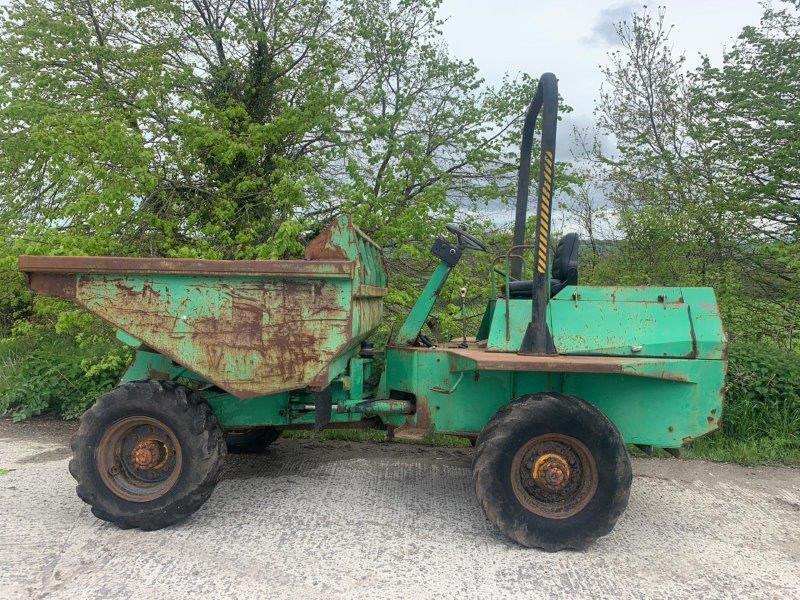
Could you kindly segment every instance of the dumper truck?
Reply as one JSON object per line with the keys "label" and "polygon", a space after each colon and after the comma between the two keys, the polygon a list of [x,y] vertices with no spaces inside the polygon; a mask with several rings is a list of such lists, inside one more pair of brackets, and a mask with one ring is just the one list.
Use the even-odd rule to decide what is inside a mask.
{"label": "dumper truck", "polygon": [[[474,491],[487,519],[518,544],[550,550],[581,549],[611,531],[628,503],[632,474],[627,445],[675,449],[720,427],[726,366],[726,341],[713,289],[679,287],[598,287],[579,284],[577,235],[564,235],[553,252],[550,247],[558,95],[555,75],[542,75],[523,125],[513,246],[494,263],[499,280],[475,334],[445,343],[425,334],[425,327],[444,284],[465,253],[487,251],[479,237],[451,224],[448,237],[435,238],[431,251],[439,262],[406,318],[386,344],[380,369],[369,337],[381,324],[388,279],[381,249],[344,214],[336,218],[307,246],[303,259],[235,261],[156,258],[22,256],[18,263],[34,292],[70,300],[114,326],[121,341],[135,348],[135,357],[116,388],[101,396],[83,416],[73,440],[69,470],[77,481],[77,493],[97,517],[123,528],[159,529],[188,517],[212,495],[227,451],[261,451],[287,430],[366,427],[387,429],[393,437],[420,441],[435,432],[467,438],[474,443]],[[535,228],[530,240],[525,230],[535,123],[542,112]]]}

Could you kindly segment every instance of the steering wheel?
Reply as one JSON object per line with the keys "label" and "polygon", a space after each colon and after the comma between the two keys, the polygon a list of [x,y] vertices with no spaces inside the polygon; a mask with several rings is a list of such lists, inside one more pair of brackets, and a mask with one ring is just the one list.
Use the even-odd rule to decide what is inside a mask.
{"label": "steering wheel", "polygon": [[481,242],[461,228],[453,224],[447,224],[446,226],[447,230],[456,236],[458,246],[464,248],[468,248],[479,251],[487,251],[486,246]]}

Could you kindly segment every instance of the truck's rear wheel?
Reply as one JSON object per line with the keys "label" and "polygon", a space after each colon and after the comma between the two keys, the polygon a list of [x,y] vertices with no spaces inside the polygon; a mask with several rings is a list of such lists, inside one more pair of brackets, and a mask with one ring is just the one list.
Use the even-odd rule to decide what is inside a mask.
{"label": "truck's rear wheel", "polygon": [[72,441],[73,456],[69,466],[71,473],[78,483],[76,490],[79,497],[91,506],[93,514],[122,528],[158,529],[180,521],[196,511],[210,496],[217,482],[226,450],[220,426],[208,406],[199,396],[172,382],[143,381],[123,384],[103,395],[82,417],[80,426]]}
{"label": "truck's rear wheel", "polygon": [[618,430],[601,411],[577,397],[554,393],[541,393],[521,397],[503,408],[491,419],[478,438],[473,467],[476,494],[488,519],[509,537],[522,545],[553,551],[570,548],[581,549],[610,532],[627,505],[632,477],[629,456]]}
{"label": "truck's rear wheel", "polygon": [[263,452],[271,444],[281,437],[282,431],[278,429],[273,429],[254,429],[240,433],[229,433],[226,438],[227,449],[229,453],[236,454],[258,454]]}

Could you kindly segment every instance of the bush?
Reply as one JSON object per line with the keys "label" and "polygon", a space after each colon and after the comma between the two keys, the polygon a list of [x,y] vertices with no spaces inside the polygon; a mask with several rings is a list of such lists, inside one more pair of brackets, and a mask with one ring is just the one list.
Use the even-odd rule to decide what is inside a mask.
{"label": "bush", "polygon": [[723,431],[725,436],[742,441],[767,438],[796,439],[800,444],[800,355],[763,344],[747,343],[735,343],[730,346],[726,402],[723,412]]}
{"label": "bush", "polygon": [[129,353],[108,338],[100,343],[83,344],[68,335],[31,329],[0,341],[0,415],[10,415],[15,421],[22,420],[47,412],[56,413],[66,419],[77,418],[91,405],[98,396],[110,389],[116,384],[129,359]]}
{"label": "bush", "polygon": [[713,435],[696,440],[686,450],[686,456],[746,464],[778,463],[789,464],[800,464],[800,356],[766,344],[736,342],[730,345],[726,398],[723,410],[723,429]]}

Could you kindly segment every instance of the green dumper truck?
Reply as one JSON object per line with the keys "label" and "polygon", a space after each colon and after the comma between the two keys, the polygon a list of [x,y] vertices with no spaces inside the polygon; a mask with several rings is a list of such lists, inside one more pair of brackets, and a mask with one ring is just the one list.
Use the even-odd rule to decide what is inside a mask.
{"label": "green dumper truck", "polygon": [[[96,516],[126,528],[159,529],[191,515],[212,494],[226,451],[259,451],[289,429],[340,427],[386,427],[396,438],[421,439],[436,431],[475,441],[473,469],[476,495],[488,519],[519,544],[547,549],[582,548],[611,530],[627,504],[632,475],[625,443],[673,449],[720,426],[726,364],[726,342],[713,290],[708,288],[592,287],[577,284],[577,236],[564,236],[553,253],[549,246],[557,97],[555,76],[545,74],[528,112],[523,135],[514,247],[496,263],[502,281],[473,337],[440,344],[422,333],[442,286],[465,252],[486,250],[480,241],[459,227],[450,226],[451,239],[436,238],[432,251],[440,261],[402,326],[389,341],[379,371],[368,338],[381,322],[387,279],[380,248],[344,215],[336,219],[308,245],[303,260],[231,261],[143,258],[24,256],[19,261],[33,291],[71,300],[117,327],[119,339],[136,348],[135,359],[117,387],[104,395],[86,412],[75,436],[70,471],[78,482],[77,491]],[[524,243],[533,124],[544,109],[534,241]],[[533,280],[521,280],[523,251],[533,253]]]}

